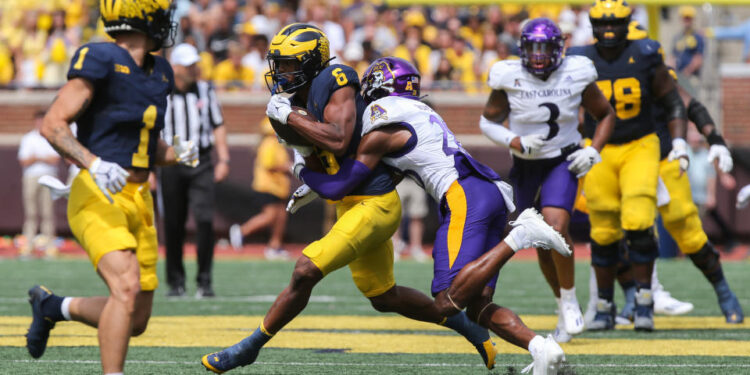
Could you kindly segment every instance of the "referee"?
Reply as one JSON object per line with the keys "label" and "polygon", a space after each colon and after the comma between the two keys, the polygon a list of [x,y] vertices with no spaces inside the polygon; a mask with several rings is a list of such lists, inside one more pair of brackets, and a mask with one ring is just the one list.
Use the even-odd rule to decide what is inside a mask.
{"label": "referee", "polygon": [[[196,47],[184,43],[175,47],[171,55],[171,61],[174,72],[175,90],[169,97],[162,137],[169,145],[175,135],[184,140],[194,140],[199,145],[200,161],[196,169],[180,165],[160,169],[159,179],[166,239],[166,271],[169,288],[167,296],[178,297],[185,295],[185,272],[183,262],[183,248],[188,207],[192,213],[197,229],[196,237],[198,270],[196,298],[215,296],[212,286],[212,266],[214,246],[213,224],[214,184],[225,179],[229,171],[229,155],[221,110],[212,86],[207,82],[198,79],[200,73],[196,63],[200,60]],[[211,154],[215,145],[219,160],[214,165]]]}

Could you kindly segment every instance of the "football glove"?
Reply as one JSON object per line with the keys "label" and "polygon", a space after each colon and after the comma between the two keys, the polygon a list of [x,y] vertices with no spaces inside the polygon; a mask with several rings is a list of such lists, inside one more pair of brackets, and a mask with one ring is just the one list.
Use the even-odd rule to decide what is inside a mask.
{"label": "football glove", "polygon": [[680,138],[676,138],[672,140],[672,149],[668,156],[669,161],[679,160],[680,168],[680,174],[684,173],[689,167],[689,157],[687,153],[687,144],[684,139]]}
{"label": "football glove", "polygon": [[541,134],[531,134],[520,137],[521,149],[522,154],[529,155],[535,154],[540,151],[543,146],[545,142],[544,140],[545,136]]}
{"label": "football glove", "polygon": [[287,120],[289,115],[292,111],[291,104],[288,98],[282,96],[278,94],[274,94],[271,98],[267,105],[266,115],[271,119],[275,120],[283,124],[287,124]]}
{"label": "football glove", "polygon": [[739,192],[737,196],[736,208],[740,209],[745,208],[750,202],[750,185],[745,185]]}
{"label": "football glove", "polygon": [[126,184],[129,173],[119,165],[115,163],[104,161],[101,158],[97,157],[91,164],[88,169],[98,187],[103,193],[110,203],[114,203],[111,194],[119,193]]}
{"label": "football glove", "polygon": [[304,157],[308,155],[304,155],[299,151],[298,151],[296,146],[292,147],[294,151],[294,160],[291,171],[293,175],[299,179],[301,170],[305,167],[305,161]]}
{"label": "football glove", "polygon": [[175,135],[173,139],[173,148],[175,152],[177,162],[183,165],[195,168],[199,163],[199,150],[197,145],[193,140],[187,141],[182,141],[179,135]]}
{"label": "football glove", "polygon": [[710,146],[707,158],[709,163],[713,163],[714,161],[718,159],[718,166],[721,171],[725,173],[729,173],[733,168],[733,160],[730,152],[726,146],[719,144],[715,144]]}
{"label": "football glove", "polygon": [[567,169],[576,175],[577,178],[581,178],[597,163],[601,162],[601,157],[598,151],[593,147],[589,146],[582,149],[577,150],[569,155],[566,160],[571,162]]}
{"label": "football glove", "polygon": [[287,206],[286,211],[292,214],[296,213],[300,208],[308,204],[317,198],[318,198],[318,194],[311,189],[307,185],[303,184],[295,191],[289,201]]}

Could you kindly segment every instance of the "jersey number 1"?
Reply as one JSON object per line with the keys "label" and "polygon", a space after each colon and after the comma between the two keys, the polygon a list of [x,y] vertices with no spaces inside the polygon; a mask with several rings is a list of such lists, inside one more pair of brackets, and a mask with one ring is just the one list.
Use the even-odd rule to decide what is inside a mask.
{"label": "jersey number 1", "polygon": [[140,140],[138,146],[137,152],[132,155],[132,167],[149,168],[149,162],[148,147],[150,134],[150,130],[154,128],[157,114],[157,109],[155,105],[149,105],[143,114],[143,120],[144,125],[140,132]]}

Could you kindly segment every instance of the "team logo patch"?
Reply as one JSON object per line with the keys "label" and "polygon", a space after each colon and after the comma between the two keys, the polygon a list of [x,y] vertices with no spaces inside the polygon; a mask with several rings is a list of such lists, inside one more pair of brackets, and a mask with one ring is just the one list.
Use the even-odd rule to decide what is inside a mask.
{"label": "team logo patch", "polygon": [[386,120],[388,119],[387,115],[387,111],[379,105],[376,104],[371,107],[370,122],[374,122],[379,119]]}
{"label": "team logo patch", "polygon": [[120,73],[126,74],[130,74],[130,70],[128,66],[123,65],[119,64],[114,64],[114,71]]}
{"label": "team logo patch", "polygon": [[514,87],[521,87],[520,81],[517,77],[514,81]]}

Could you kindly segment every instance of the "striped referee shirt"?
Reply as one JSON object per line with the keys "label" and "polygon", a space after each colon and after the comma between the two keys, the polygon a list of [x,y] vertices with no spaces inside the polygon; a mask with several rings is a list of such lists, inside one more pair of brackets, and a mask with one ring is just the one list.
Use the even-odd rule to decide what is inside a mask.
{"label": "striped referee shirt", "polygon": [[168,103],[165,118],[165,126],[162,132],[162,138],[167,144],[172,145],[173,137],[178,134],[182,140],[194,140],[198,145],[201,153],[210,151],[214,142],[213,129],[223,125],[223,116],[213,86],[207,82],[199,80],[185,92],[180,92],[176,90],[168,96]]}

